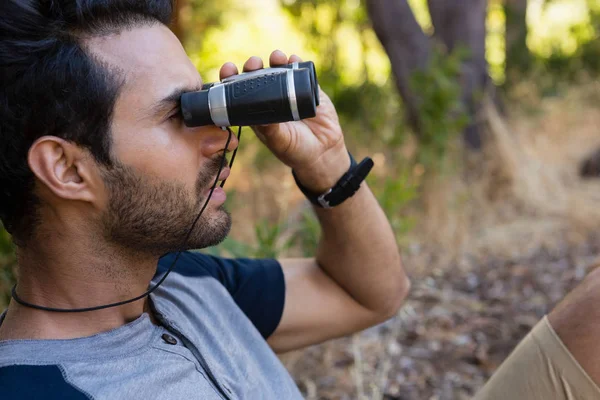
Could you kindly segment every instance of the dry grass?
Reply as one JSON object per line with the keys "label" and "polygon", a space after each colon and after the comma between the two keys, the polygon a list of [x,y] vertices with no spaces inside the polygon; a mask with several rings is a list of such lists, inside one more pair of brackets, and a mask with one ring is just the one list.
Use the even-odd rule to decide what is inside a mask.
{"label": "dry grass", "polygon": [[542,103],[537,116],[518,115],[509,121],[502,117],[490,102],[486,100],[483,114],[491,139],[483,159],[467,160],[465,173],[451,177],[425,194],[426,212],[420,216],[426,221],[424,228],[416,232],[415,241],[434,243],[437,250],[446,251],[446,257],[440,257],[444,263],[455,261],[466,254],[477,256],[519,257],[566,240],[581,243],[600,222],[600,184],[596,181],[582,180],[578,174],[579,165],[592,151],[600,147],[600,113],[597,109],[600,104],[600,83],[571,92],[564,98],[547,100]]}

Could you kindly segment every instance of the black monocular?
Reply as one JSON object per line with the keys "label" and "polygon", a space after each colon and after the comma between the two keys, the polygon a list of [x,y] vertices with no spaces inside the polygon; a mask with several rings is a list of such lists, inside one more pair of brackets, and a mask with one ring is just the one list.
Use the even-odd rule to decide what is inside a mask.
{"label": "black monocular", "polygon": [[295,121],[316,116],[316,108],[319,104],[319,90],[317,77],[313,62],[309,61],[259,70],[232,76],[219,82],[204,84],[201,91],[185,93],[181,98],[181,109],[185,125],[191,127],[214,125],[221,127],[259,125]]}

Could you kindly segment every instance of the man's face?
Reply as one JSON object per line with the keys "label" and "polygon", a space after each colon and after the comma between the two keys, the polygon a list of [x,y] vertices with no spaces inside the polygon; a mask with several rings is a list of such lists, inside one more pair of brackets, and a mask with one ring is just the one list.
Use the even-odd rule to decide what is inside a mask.
{"label": "man's face", "polygon": [[[122,71],[125,83],[116,101],[111,130],[112,143],[111,150],[115,166],[102,172],[107,188],[107,205],[102,221],[107,239],[127,248],[159,255],[182,248],[187,233],[203,205],[217,176],[228,134],[217,127],[187,128],[180,117],[178,102],[181,93],[201,89],[201,79],[176,37],[164,25],[157,24],[123,31],[118,35],[92,39],[88,43],[89,49],[102,60]],[[186,248],[201,248],[216,244],[225,239],[231,224],[230,215],[221,207],[226,199],[221,189],[217,189],[189,238]],[[233,150],[238,142],[233,138],[228,150]],[[226,177],[227,167],[220,180]]]}

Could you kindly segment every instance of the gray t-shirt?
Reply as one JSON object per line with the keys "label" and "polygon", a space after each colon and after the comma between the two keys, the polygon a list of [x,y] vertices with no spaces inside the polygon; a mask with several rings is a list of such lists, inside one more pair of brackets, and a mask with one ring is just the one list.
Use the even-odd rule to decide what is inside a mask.
{"label": "gray t-shirt", "polygon": [[[0,399],[42,399],[46,400],[63,399],[170,399],[221,399],[282,400],[302,398],[297,386],[265,340],[276,328],[282,314],[285,289],[281,267],[275,260],[223,259],[185,251],[168,279],[150,296],[152,307],[162,326],[154,325],[147,314],[119,328],[89,337],[66,340],[20,340],[0,341]],[[169,266],[174,256],[170,254],[161,259],[154,283]]]}

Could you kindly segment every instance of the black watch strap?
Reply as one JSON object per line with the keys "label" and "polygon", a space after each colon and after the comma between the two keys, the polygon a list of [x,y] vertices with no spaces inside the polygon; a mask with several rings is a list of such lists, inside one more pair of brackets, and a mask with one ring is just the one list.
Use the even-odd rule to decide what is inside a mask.
{"label": "black watch strap", "polygon": [[349,169],[338,181],[332,188],[321,194],[312,192],[300,183],[294,171],[292,171],[295,181],[298,187],[307,198],[315,205],[324,208],[332,208],[342,203],[347,199],[353,196],[358,190],[361,184],[374,166],[372,159],[368,157],[357,164],[355,160],[349,152],[351,164]]}

